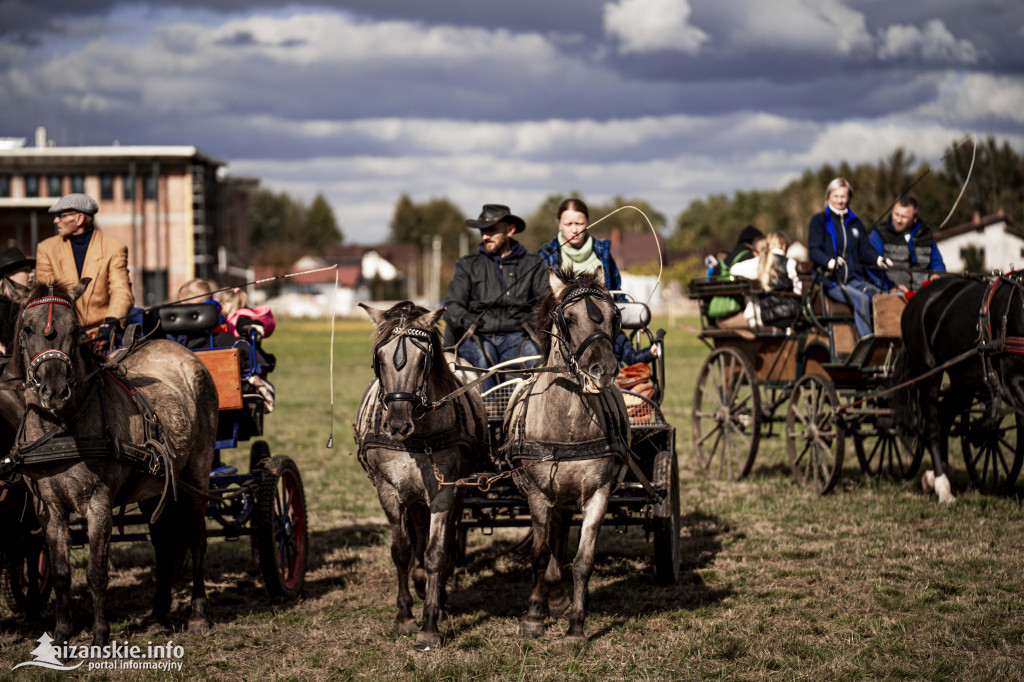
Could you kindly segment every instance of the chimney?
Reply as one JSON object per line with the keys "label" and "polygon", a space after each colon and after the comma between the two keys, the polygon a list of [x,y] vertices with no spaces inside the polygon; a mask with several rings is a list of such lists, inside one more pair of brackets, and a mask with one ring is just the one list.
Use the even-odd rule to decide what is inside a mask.
{"label": "chimney", "polygon": [[47,145],[47,132],[45,126],[38,126],[35,131],[35,143],[36,147],[41,148],[45,148]]}

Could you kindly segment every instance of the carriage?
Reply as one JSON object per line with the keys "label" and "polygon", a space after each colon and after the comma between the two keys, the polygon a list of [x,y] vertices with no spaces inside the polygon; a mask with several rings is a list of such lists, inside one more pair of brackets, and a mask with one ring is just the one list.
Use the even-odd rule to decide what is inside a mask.
{"label": "carriage", "polygon": [[[713,298],[734,297],[757,308],[767,295],[757,282],[741,278],[713,282],[692,281],[689,295],[700,302],[701,324],[699,338],[711,349],[699,372],[692,405],[692,430],[697,460],[706,475],[735,481],[747,476],[753,467],[761,439],[783,435],[790,467],[798,483],[822,495],[832,491],[840,478],[847,440],[852,440],[860,467],[865,474],[908,481],[918,473],[925,449],[919,444],[912,448],[899,437],[888,390],[901,342],[901,315],[907,301],[900,295],[879,294],[873,301],[874,333],[857,339],[851,307],[826,297],[821,272],[803,271],[803,295],[771,293],[799,298],[799,312],[785,327],[750,325],[741,313],[725,319],[712,319],[707,314]],[[1024,442],[1017,444],[1016,432],[1022,418],[990,395],[980,391],[952,427],[949,438],[960,443],[968,474],[974,484],[983,489],[1012,485],[1024,459]]]}
{"label": "carriage", "polygon": [[[162,307],[148,311],[142,326],[147,333],[157,329],[168,335],[200,340],[192,349],[210,372],[218,391],[218,417],[214,465],[211,471],[207,509],[207,536],[233,541],[249,536],[253,559],[262,576],[268,593],[273,597],[294,598],[302,591],[306,566],[307,519],[303,485],[297,464],[286,455],[274,455],[263,438],[264,398],[254,390],[253,378],[270,372],[274,366],[263,364],[256,350],[262,341],[255,331],[225,347],[217,346],[212,330],[218,325],[218,310],[210,303]],[[47,547],[30,506],[30,497],[24,486],[9,487],[0,514],[18,532],[8,535],[0,579],[0,591],[6,604],[14,613],[37,613],[46,603],[52,588]],[[148,519],[136,509],[128,509],[115,519],[114,542],[147,541],[150,536],[143,527]],[[245,472],[222,461],[221,454],[245,441],[251,441]],[[72,541],[75,546],[87,545],[87,528],[81,518],[72,525]]]}
{"label": "carriage", "polygon": [[[660,406],[666,390],[663,353],[650,366],[649,384],[642,393],[632,388],[620,388],[627,407],[632,437],[630,456],[622,466],[617,484],[608,504],[605,523],[618,527],[641,527],[652,542],[655,578],[658,583],[669,584],[678,582],[680,558],[680,499],[675,427],[666,421]],[[457,527],[458,561],[465,562],[467,533],[475,529],[487,534],[497,527],[529,527],[531,523],[527,501],[512,482],[510,466],[496,453],[507,436],[503,421],[508,403],[525,380],[520,373],[484,392],[492,456],[498,471],[476,474],[468,478],[462,514]],[[646,304],[634,300],[625,292],[613,292],[620,300],[616,304],[621,314],[622,329],[628,332],[634,346],[649,346],[662,341],[664,331],[652,332],[649,328],[651,313]],[[528,356],[493,366],[492,370],[541,358]],[[578,525],[580,521],[578,512],[572,521]]]}

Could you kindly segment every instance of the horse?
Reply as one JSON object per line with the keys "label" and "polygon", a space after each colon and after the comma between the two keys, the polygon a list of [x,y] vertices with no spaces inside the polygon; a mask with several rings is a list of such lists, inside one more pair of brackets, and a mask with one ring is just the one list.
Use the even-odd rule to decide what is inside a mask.
{"label": "horse", "polygon": [[601,268],[595,273],[574,276],[567,273],[551,273],[550,290],[535,313],[534,328],[541,340],[545,366],[562,370],[535,374],[511,397],[504,416],[505,441],[501,451],[514,471],[513,480],[529,504],[531,520],[533,585],[528,610],[519,623],[522,636],[532,638],[543,636],[545,616],[563,614],[569,603],[560,584],[572,511],[579,508],[583,515],[578,550],[572,563],[573,600],[566,640],[583,640],[589,580],[593,570],[596,542],[618,472],[628,454],[630,435],[627,409],[614,380],[619,370],[612,344],[619,332],[620,314],[605,286]]}
{"label": "horse", "polygon": [[[892,383],[897,386],[892,399],[893,413],[902,436],[910,442],[923,442],[932,457],[933,470],[924,472],[922,485],[926,491],[934,489],[943,505],[956,502],[945,469],[948,462],[948,438],[953,421],[968,409],[976,397],[987,403],[996,414],[1000,400],[1018,414],[1024,414],[1024,290],[1024,283],[1015,273],[992,280],[968,277],[944,277],[931,282],[912,297],[904,310],[901,320],[903,343],[895,361]],[[949,388],[939,396],[944,364],[949,379]]]}
{"label": "horse", "polygon": [[[395,630],[399,635],[416,634],[414,648],[424,652],[441,644],[438,622],[446,601],[446,583],[454,569],[455,525],[461,514],[464,488],[441,484],[489,467],[486,414],[480,392],[474,388],[449,399],[444,399],[462,386],[448,366],[436,325],[445,309],[430,311],[405,300],[384,311],[360,303],[376,326],[372,364],[375,376],[363,396],[353,428],[361,463],[375,486],[392,531],[391,555],[397,571],[398,591]],[[416,625],[409,586],[410,572],[419,596],[424,600],[422,626]]]}
{"label": "horse", "polygon": [[25,409],[19,440],[9,459],[15,460],[36,502],[36,512],[48,543],[56,600],[54,641],[66,641],[72,630],[71,611],[70,516],[77,512],[87,523],[89,552],[87,572],[93,607],[92,645],[104,646],[110,641],[105,602],[108,579],[108,556],[115,507],[135,503],[150,517],[150,533],[156,553],[156,589],[151,617],[153,627],[170,628],[171,584],[188,548],[192,562],[192,592],[189,631],[206,632],[209,628],[203,564],[206,546],[205,509],[218,415],[216,384],[200,360],[181,345],[163,340],[142,342],[115,364],[97,356],[81,338],[74,305],[87,286],[88,277],[69,288],[61,284],[36,284],[28,293],[19,319],[10,374],[24,381]]}

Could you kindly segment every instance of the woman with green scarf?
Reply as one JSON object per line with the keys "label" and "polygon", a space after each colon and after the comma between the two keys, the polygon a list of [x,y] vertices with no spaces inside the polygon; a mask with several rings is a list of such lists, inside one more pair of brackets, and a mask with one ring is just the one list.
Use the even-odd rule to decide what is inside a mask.
{"label": "woman with green scarf", "polygon": [[[604,274],[606,288],[610,291],[621,290],[621,277],[610,250],[610,241],[592,237],[589,232],[589,211],[583,200],[571,196],[560,203],[557,212],[559,235],[541,247],[538,252],[552,270],[569,269],[573,271],[591,273],[602,267]],[[625,333],[621,333],[614,343],[615,354],[618,359],[628,365],[640,362],[650,362],[659,353],[659,344],[655,344],[648,349],[638,350],[632,347]]]}

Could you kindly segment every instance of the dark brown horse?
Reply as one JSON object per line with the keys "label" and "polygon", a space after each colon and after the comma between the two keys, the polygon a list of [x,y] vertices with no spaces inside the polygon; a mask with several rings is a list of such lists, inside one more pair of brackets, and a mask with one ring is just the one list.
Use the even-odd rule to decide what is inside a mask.
{"label": "dark brown horse", "polygon": [[[441,642],[437,625],[445,603],[446,585],[454,566],[455,525],[461,513],[463,488],[439,485],[440,478],[450,482],[485,467],[487,447],[486,411],[476,388],[440,405],[434,404],[460,387],[444,356],[436,324],[445,309],[432,312],[406,301],[383,312],[361,304],[377,326],[373,357],[376,378],[365,392],[354,428],[360,459],[374,484],[392,530],[391,552],[398,576],[396,631],[400,634],[418,633],[414,646],[421,651],[435,647]],[[409,587],[410,571],[420,597],[424,599],[422,626],[418,626],[412,612],[412,598]]]}
{"label": "dark brown horse", "polygon": [[596,543],[612,488],[629,447],[630,432],[626,406],[614,380],[619,371],[612,344],[619,331],[619,312],[603,284],[603,271],[594,274],[573,276],[551,273],[551,289],[535,315],[535,330],[542,340],[546,366],[565,366],[563,373],[539,373],[514,395],[506,410],[504,424],[506,440],[502,450],[511,467],[523,467],[513,479],[528,501],[531,516],[533,587],[527,612],[521,621],[521,633],[528,637],[539,637],[545,632],[545,617],[563,612],[568,601],[561,587],[562,567],[572,512],[579,508],[583,515],[579,546],[572,565],[574,590],[566,639],[583,640],[589,579],[593,571]]}
{"label": "dark brown horse", "polygon": [[93,645],[106,645],[110,635],[105,613],[109,550],[115,506],[137,503],[149,515],[165,504],[150,530],[156,552],[156,588],[152,616],[158,625],[168,626],[173,576],[188,549],[192,560],[192,594],[189,630],[205,631],[209,626],[203,568],[206,543],[204,494],[207,490],[214,449],[218,399],[214,382],[202,363],[188,350],[168,340],[142,343],[111,370],[82,343],[74,303],[89,282],[85,279],[69,290],[58,284],[37,284],[29,293],[19,321],[11,373],[25,380],[26,414],[15,457],[36,500],[38,516],[49,546],[56,597],[54,641],[63,643],[72,632],[70,605],[71,572],[69,519],[78,513],[87,522],[89,551],[87,572],[94,610]]}

